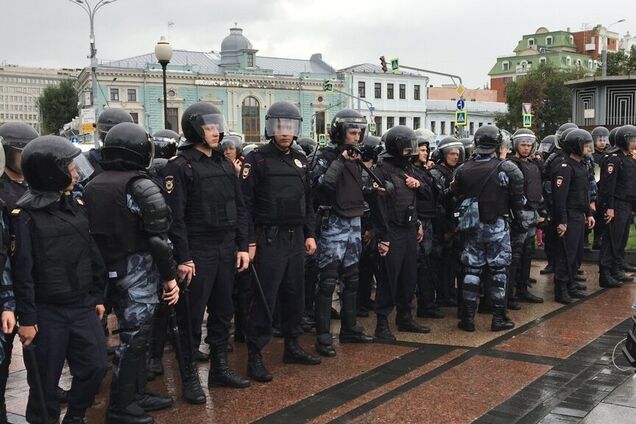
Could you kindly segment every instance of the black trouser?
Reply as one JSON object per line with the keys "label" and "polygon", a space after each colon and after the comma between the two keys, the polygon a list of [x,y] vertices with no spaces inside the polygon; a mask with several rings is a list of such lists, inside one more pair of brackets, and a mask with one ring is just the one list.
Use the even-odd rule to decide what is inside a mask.
{"label": "black trouser", "polygon": [[377,243],[375,239],[372,239],[369,245],[365,245],[364,241],[359,263],[359,284],[357,294],[357,305],[364,310],[369,309],[373,304],[371,297],[373,287],[374,279],[377,276],[379,267],[377,249]]}
{"label": "black trouser", "polygon": [[548,266],[550,265],[555,266],[554,260],[556,252],[556,247],[557,243],[561,243],[558,240],[558,236],[556,231],[556,227],[552,221],[550,221],[545,223],[543,227],[544,239],[544,250],[546,257]]}
{"label": "black trouser", "polygon": [[607,225],[605,221],[604,214],[604,210],[598,208],[595,213],[595,225],[593,229],[594,235],[593,248],[600,249],[601,243],[603,238],[607,231]]}
{"label": "black trouser", "polygon": [[457,297],[456,282],[461,267],[460,258],[462,247],[462,243],[460,239],[460,234],[452,234],[448,240],[443,240],[442,234],[442,245],[441,256],[437,265],[437,274],[439,278],[438,301],[447,301]]}
{"label": "black trouser", "polygon": [[249,304],[251,300],[252,286],[252,276],[250,270],[247,270],[236,274],[235,278],[233,294],[234,314],[235,339],[244,337],[246,331],[249,312]]}
{"label": "black trouser", "polygon": [[305,312],[311,315],[314,315],[314,305],[319,274],[319,269],[316,255],[311,256],[306,256],[305,261]]}
{"label": "black trouser", "polygon": [[[304,244],[305,238],[302,224],[294,227],[257,227],[257,240],[255,264],[270,312],[274,311],[277,299],[280,303],[281,328],[284,338],[295,338],[302,334],[300,323],[304,307],[304,273],[305,251]],[[272,325],[258,291],[254,289],[247,330],[247,338],[251,347],[260,350],[267,344],[271,336]]]}
{"label": "black trouser", "polygon": [[377,315],[389,316],[395,307],[399,315],[410,313],[410,304],[415,292],[417,276],[417,240],[416,227],[406,227],[390,226],[390,245],[388,254],[380,259],[380,269],[376,295],[375,310]]}
{"label": "black trouser", "polygon": [[554,259],[555,274],[554,279],[561,282],[572,282],[580,265],[580,259],[583,253],[583,246],[586,223],[586,218],[584,212],[574,212],[568,213],[567,226],[567,230],[564,236],[557,238],[555,242]]}
{"label": "black trouser", "polygon": [[601,267],[615,269],[622,267],[625,255],[625,248],[628,240],[630,228],[632,221],[632,203],[616,199],[614,203],[614,218],[607,226],[607,230],[601,241],[601,247],[599,257],[599,263]]}
{"label": "black trouser", "polygon": [[152,325],[152,330],[150,344],[148,351],[151,358],[162,358],[165,346],[169,324],[170,307],[165,302],[161,302],[157,307]]}
{"label": "black trouser", "polygon": [[15,332],[9,334],[4,334],[1,341],[4,354],[4,359],[0,365],[0,417],[6,413],[5,395],[7,382],[9,371],[9,367],[11,363],[12,352],[13,348],[13,343],[15,336]]}
{"label": "black trouser", "polygon": [[[92,405],[100,384],[108,369],[104,334],[94,306],[80,306],[36,304],[38,332],[34,341],[37,364],[46,402],[48,415],[47,424],[51,420],[57,423],[60,413],[60,404],[57,398],[57,389],[65,361],[67,361],[73,378],[69,393],[68,412],[81,414]],[[26,413],[27,421],[31,423],[42,423],[41,415],[36,393],[34,389],[32,374],[28,371],[27,378],[31,388]]]}
{"label": "black trouser", "polygon": [[[202,334],[201,327],[206,307],[208,311],[207,330],[208,334],[206,339],[212,349],[227,349],[230,325],[234,310],[233,308],[232,295],[236,265],[236,253],[235,236],[233,232],[228,232],[224,238],[213,243],[208,240],[189,240],[190,249],[196,269],[196,275],[192,280],[185,295],[189,296],[190,309],[192,346],[194,350],[198,349]],[[186,319],[185,302],[180,301],[177,305],[178,318],[183,350],[186,364],[192,362],[190,355],[187,339],[188,325]]]}

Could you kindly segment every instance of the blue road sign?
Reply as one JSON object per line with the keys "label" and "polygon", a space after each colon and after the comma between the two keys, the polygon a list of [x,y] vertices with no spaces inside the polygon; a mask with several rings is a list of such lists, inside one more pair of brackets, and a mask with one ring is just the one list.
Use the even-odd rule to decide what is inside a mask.
{"label": "blue road sign", "polygon": [[459,99],[456,104],[457,110],[463,110],[465,106],[465,101],[463,99]]}
{"label": "blue road sign", "polygon": [[75,136],[72,136],[70,139],[71,142],[74,143],[78,143],[79,141],[79,137]]}

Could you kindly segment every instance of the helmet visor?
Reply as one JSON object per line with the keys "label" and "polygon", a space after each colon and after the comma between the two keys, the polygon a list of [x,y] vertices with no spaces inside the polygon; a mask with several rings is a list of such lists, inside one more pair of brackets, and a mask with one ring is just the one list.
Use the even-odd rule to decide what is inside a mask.
{"label": "helmet visor", "polygon": [[208,114],[198,116],[194,125],[195,129],[201,138],[207,142],[218,142],[224,133],[228,132],[228,127],[225,118],[222,114]]}
{"label": "helmet visor", "polygon": [[79,176],[78,178],[78,182],[83,182],[88,180],[94,172],[94,169],[90,162],[84,154],[80,154],[74,158],[73,161],[74,162]]}
{"label": "helmet visor", "polygon": [[286,135],[298,138],[300,134],[300,120],[295,119],[283,118],[275,118],[271,117],[266,120],[266,131],[269,136],[284,136]]}

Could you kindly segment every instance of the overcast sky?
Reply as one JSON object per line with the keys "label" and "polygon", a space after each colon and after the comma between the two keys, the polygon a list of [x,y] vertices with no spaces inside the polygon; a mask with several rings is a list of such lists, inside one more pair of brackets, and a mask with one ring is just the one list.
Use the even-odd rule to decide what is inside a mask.
{"label": "overcast sky", "polygon": [[[609,24],[625,17],[627,22],[615,25],[611,29],[622,34],[629,30],[636,34],[636,6],[633,0],[578,1],[544,0],[521,1],[501,0],[408,1],[404,0],[228,0],[119,0],[99,10],[94,21],[99,60],[120,59],[151,52],[160,35],[166,35],[174,48],[201,51],[219,50],[221,42],[236,21],[260,55],[308,59],[312,53],[321,52],[325,61],[337,69],[364,62],[379,63],[378,56],[399,57],[402,64],[461,75],[467,88],[483,87],[489,80],[487,74],[498,56],[510,54],[523,34],[532,33],[539,27],[577,31],[585,24]],[[82,67],[88,65],[89,21],[85,12],[69,0],[0,0],[0,63],[50,67]]]}

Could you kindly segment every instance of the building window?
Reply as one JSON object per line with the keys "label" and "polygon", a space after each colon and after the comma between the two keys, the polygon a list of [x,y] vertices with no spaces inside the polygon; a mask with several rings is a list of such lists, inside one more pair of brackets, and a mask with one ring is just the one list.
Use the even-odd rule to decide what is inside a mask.
{"label": "building window", "polygon": [[381,136],[382,134],[382,117],[380,116],[376,116],[375,115],[374,120],[376,127],[375,136]]}
{"label": "building window", "polygon": [[483,126],[483,122],[479,122],[479,125],[477,126],[482,127]]}
{"label": "building window", "polygon": [[451,135],[455,135],[456,126],[455,125],[455,121],[451,121],[450,129],[450,133]]}
{"label": "building window", "polygon": [[510,65],[509,61],[506,61],[502,62],[502,70],[505,71],[509,71],[510,67]]}
{"label": "building window", "polygon": [[110,88],[110,101],[119,101],[119,89],[117,88]]}
{"label": "building window", "polygon": [[400,84],[399,87],[399,98],[402,99],[406,99],[406,85],[404,84]]}
{"label": "building window", "polygon": [[446,123],[445,121],[441,121],[441,135],[446,135]]}
{"label": "building window", "polygon": [[325,134],[325,122],[326,118],[325,111],[315,112],[315,134]]}
{"label": "building window", "polygon": [[128,88],[127,93],[128,102],[136,102],[137,100],[136,89],[129,89]]}
{"label": "building window", "polygon": [[394,99],[394,84],[392,83],[387,83],[387,99]]}
{"label": "building window", "polygon": [[387,117],[387,129],[394,127],[394,117]]}
{"label": "building window", "polygon": [[571,34],[569,37],[569,44],[572,45],[574,44],[574,38]]}
{"label": "building window", "polygon": [[133,119],[133,121],[135,124],[139,124],[139,117],[138,113],[134,112],[131,112],[130,114]]}
{"label": "building window", "polygon": [[421,98],[421,91],[420,85],[414,85],[414,100],[420,100]]}
{"label": "building window", "polygon": [[167,108],[167,116],[168,120],[165,126],[165,129],[169,129],[174,131],[178,133],[179,131],[179,115],[178,108]]}
{"label": "building window", "polygon": [[470,135],[474,135],[474,122],[469,122],[469,127]]}
{"label": "building window", "polygon": [[431,131],[436,134],[436,121],[431,121]]}
{"label": "building window", "polygon": [[530,48],[534,46],[535,44],[535,39],[533,38],[529,38],[528,41],[528,47]]}
{"label": "building window", "polygon": [[382,98],[381,93],[382,89],[381,88],[381,83],[375,83],[374,86],[374,96],[377,100],[378,99]]}
{"label": "building window", "polygon": [[592,69],[593,65],[593,63],[591,59],[588,59],[587,66],[590,69]]}
{"label": "building window", "polygon": [[254,55],[253,53],[249,53],[247,56],[247,67],[254,67]]}
{"label": "building window", "polygon": [[565,58],[566,64],[566,66],[572,66],[572,60],[570,56],[568,56]]}
{"label": "building window", "polygon": [[245,142],[248,143],[260,142],[260,103],[255,97],[249,96],[244,99],[242,105],[242,129],[245,136]]}
{"label": "building window", "polygon": [[406,125],[406,117],[399,117],[399,125],[404,126]]}
{"label": "building window", "polygon": [[366,96],[365,82],[363,81],[359,81],[358,84],[358,96],[361,98],[365,98]]}
{"label": "building window", "polygon": [[416,130],[420,128],[421,124],[420,117],[414,117],[413,120],[413,129]]}
{"label": "building window", "polygon": [[551,46],[553,43],[553,37],[551,36],[547,36],[546,39],[546,44],[547,46]]}
{"label": "building window", "polygon": [[526,72],[528,63],[525,60],[520,63],[521,69],[522,72]]}
{"label": "building window", "polygon": [[546,57],[541,57],[540,59],[540,63],[541,65],[545,65],[547,62],[547,61]]}

